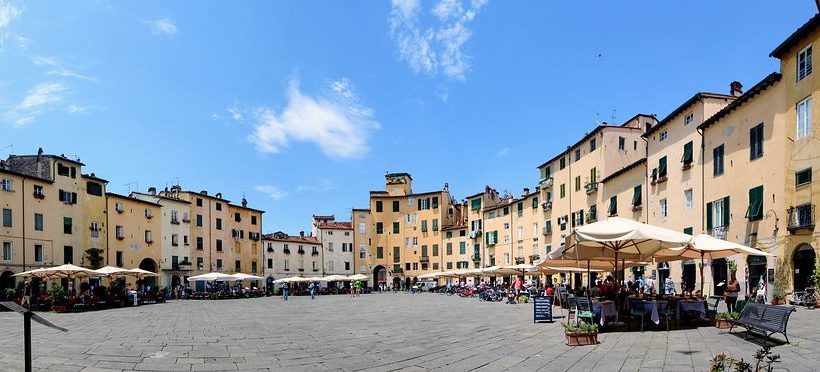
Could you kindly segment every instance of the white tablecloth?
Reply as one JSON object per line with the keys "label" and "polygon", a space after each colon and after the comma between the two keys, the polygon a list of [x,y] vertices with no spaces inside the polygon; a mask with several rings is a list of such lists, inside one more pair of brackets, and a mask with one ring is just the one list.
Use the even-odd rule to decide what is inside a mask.
{"label": "white tablecloth", "polygon": [[596,308],[600,308],[600,324],[603,325],[605,324],[605,319],[609,317],[614,317],[616,322],[618,321],[618,313],[616,305],[613,301],[606,301],[602,302],[593,303]]}

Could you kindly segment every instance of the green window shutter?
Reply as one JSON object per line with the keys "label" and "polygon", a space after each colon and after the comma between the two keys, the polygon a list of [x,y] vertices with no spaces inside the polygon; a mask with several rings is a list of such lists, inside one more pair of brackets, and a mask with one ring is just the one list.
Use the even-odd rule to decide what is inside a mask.
{"label": "green window shutter", "polygon": [[575,213],[574,211],[571,215],[571,226],[573,229],[576,225],[576,222]]}
{"label": "green window shutter", "polygon": [[475,199],[471,201],[471,210],[476,211],[481,209],[481,199],[479,198],[480,199]]}
{"label": "green window shutter", "polygon": [[706,220],[707,230],[711,230],[713,226],[713,217],[712,202],[707,202],[706,207],[707,211],[706,216],[707,222]]}
{"label": "green window shutter", "polygon": [[642,203],[642,185],[638,185],[634,187],[634,188],[632,204],[634,206],[640,206]]}
{"label": "green window shutter", "polygon": [[421,230],[422,232],[426,232],[427,230],[427,220],[422,220],[421,226]]}
{"label": "green window shutter", "polygon": [[517,205],[517,211],[523,211],[523,203],[521,202],[520,201]]}
{"label": "green window shutter", "polygon": [[723,199],[723,209],[724,207],[723,216],[723,226],[725,227],[729,226],[731,210],[730,207],[730,200],[729,196],[728,196]]}
{"label": "green window shutter", "polygon": [[693,142],[691,141],[684,145],[684,153],[682,159],[681,158],[682,163],[687,164],[691,164],[693,161]]}
{"label": "green window shutter", "polygon": [[579,214],[579,224],[582,225],[584,224],[584,213],[583,209],[578,212]]}
{"label": "green window shutter", "polygon": [[498,231],[494,231],[493,234],[493,239],[494,237],[493,241],[495,245],[498,241]]}
{"label": "green window shutter", "polygon": [[466,254],[466,242],[463,241],[459,243],[459,253],[463,255],[464,254]]}
{"label": "green window shutter", "polygon": [[438,197],[433,197],[432,200],[432,208],[438,208],[438,201],[439,201]]}
{"label": "green window shutter", "polygon": [[596,179],[597,174],[596,169],[594,166],[590,171],[590,181],[591,183],[595,183],[597,182]]}
{"label": "green window shutter", "polygon": [[609,216],[612,216],[617,215],[617,196],[612,196],[610,199],[610,203],[608,213]]}
{"label": "green window shutter", "polygon": [[693,231],[693,228],[691,227],[687,227],[683,229],[683,233],[690,235],[692,235]]}
{"label": "green window shutter", "polygon": [[745,217],[752,221],[760,220],[763,216],[763,185],[756,187],[749,190],[749,205],[748,205]]}
{"label": "green window shutter", "polygon": [[665,156],[659,159],[658,173],[658,176],[661,177],[666,176],[667,172],[667,157]]}
{"label": "green window shutter", "polygon": [[490,236],[491,232],[485,232],[485,245],[489,245],[490,240]]}
{"label": "green window shutter", "polygon": [[438,219],[433,219],[432,226],[433,231],[438,231]]}
{"label": "green window shutter", "polygon": [[395,234],[399,234],[400,232],[400,226],[399,222],[393,222],[393,233]]}
{"label": "green window shutter", "polygon": [[538,207],[538,197],[534,197],[532,201],[532,208],[535,209]]}

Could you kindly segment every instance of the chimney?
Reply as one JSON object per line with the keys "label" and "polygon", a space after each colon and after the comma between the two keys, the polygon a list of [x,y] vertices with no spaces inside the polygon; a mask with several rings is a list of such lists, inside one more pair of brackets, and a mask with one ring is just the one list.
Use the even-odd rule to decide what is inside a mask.
{"label": "chimney", "polygon": [[216,198],[220,198],[221,200],[222,196],[222,193],[220,192],[216,193],[215,196]]}
{"label": "chimney", "polygon": [[200,191],[201,194],[207,196],[208,194],[207,190],[204,190]]}
{"label": "chimney", "polygon": [[41,157],[43,154],[43,149],[41,147],[38,149],[37,156],[37,161],[39,162]]}
{"label": "chimney", "polygon": [[148,190],[148,194],[154,196],[156,195],[156,187],[149,187]]}
{"label": "chimney", "polygon": [[730,94],[733,96],[738,97],[743,94],[742,88],[742,84],[738,81],[734,81],[730,83]]}
{"label": "chimney", "polygon": [[524,189],[523,187],[523,192],[522,196],[525,196],[529,194],[530,189],[526,187]]}
{"label": "chimney", "polygon": [[300,238],[304,238],[305,237],[305,233],[304,231],[300,231]]}
{"label": "chimney", "polygon": [[247,200],[243,197],[242,201],[241,202],[242,207],[243,207],[247,208],[247,204],[248,204]]}

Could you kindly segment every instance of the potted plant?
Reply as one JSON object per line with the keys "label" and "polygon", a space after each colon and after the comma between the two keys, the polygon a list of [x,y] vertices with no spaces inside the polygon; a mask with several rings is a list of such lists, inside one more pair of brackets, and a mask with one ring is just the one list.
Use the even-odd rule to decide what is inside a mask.
{"label": "potted plant", "polygon": [[578,346],[593,345],[598,343],[597,337],[598,333],[598,324],[581,322],[577,324],[567,323],[563,324],[565,331],[566,345],[571,346]]}
{"label": "potted plant", "polygon": [[65,291],[63,287],[59,284],[54,284],[49,288],[48,292],[52,302],[52,308],[54,311],[59,313],[66,312],[66,303],[67,299]]}
{"label": "potted plant", "polygon": [[777,259],[777,263],[775,271],[774,283],[772,291],[772,297],[771,304],[776,305],[782,305],[786,303],[785,298],[786,293],[784,289],[788,287],[789,281],[789,271],[788,264],[785,259]]}
{"label": "potted plant", "polygon": [[716,328],[721,329],[729,329],[734,321],[740,318],[740,314],[736,312],[724,312],[717,314],[715,324]]}

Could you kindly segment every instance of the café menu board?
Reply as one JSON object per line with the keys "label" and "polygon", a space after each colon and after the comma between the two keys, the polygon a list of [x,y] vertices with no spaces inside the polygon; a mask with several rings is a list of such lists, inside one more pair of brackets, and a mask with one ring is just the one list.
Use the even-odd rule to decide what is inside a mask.
{"label": "caf\u00e9 menu board", "polygon": [[549,296],[537,296],[533,297],[534,313],[534,323],[541,322],[553,322],[552,307],[553,297]]}

